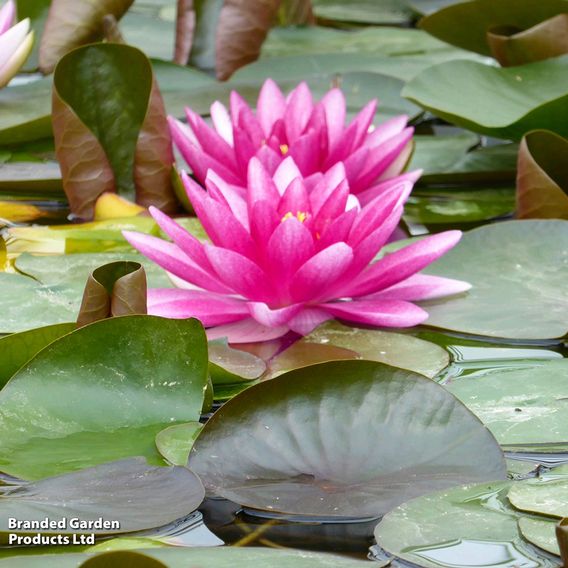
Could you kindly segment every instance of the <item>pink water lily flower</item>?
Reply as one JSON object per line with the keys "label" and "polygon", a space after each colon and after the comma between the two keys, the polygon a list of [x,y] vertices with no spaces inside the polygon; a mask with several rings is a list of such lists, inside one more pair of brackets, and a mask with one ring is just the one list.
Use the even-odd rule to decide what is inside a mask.
{"label": "pink water lily flower", "polygon": [[186,107],[188,126],[170,117],[170,126],[174,142],[199,182],[204,183],[208,170],[212,169],[229,183],[246,187],[249,160],[254,157],[258,158],[271,175],[286,157],[292,157],[303,176],[308,177],[317,172],[326,172],[339,162],[343,162],[351,192],[357,195],[362,204],[368,203],[372,198],[394,183],[405,180],[415,182],[421,174],[420,170],[400,175],[411,155],[413,129],[407,126],[408,116],[395,117],[376,127],[372,125],[377,105],[377,100],[370,101],[346,127],[346,101],[340,89],[333,88],[317,104],[313,100],[311,92],[306,83],[300,83],[286,98],[273,80],[267,79],[259,93],[256,115],[239,94],[232,91],[230,101],[230,112],[218,101],[211,106],[212,128],[196,113]]}
{"label": "pink water lily flower", "polygon": [[14,77],[29,56],[33,45],[34,37],[33,31],[30,32],[30,20],[27,18],[13,26],[16,16],[16,8],[13,0],[9,0],[0,10],[0,88],[6,86],[10,80]]}
{"label": "pink water lily flower", "polygon": [[173,242],[134,232],[124,232],[129,242],[143,254],[169,272],[178,288],[149,290],[148,313],[173,318],[198,317],[207,328],[209,338],[227,337],[231,343],[272,339],[292,331],[304,335],[325,321],[334,318],[382,327],[404,327],[417,325],[427,319],[427,312],[411,302],[462,292],[470,288],[468,283],[417,273],[459,242],[461,231],[450,231],[430,236],[373,261],[398,224],[412,184],[406,180],[395,184],[362,207],[350,191],[344,164],[338,163],[325,173],[304,178],[294,160],[289,157],[282,162],[271,176],[259,158],[249,161],[247,189],[233,185],[210,169],[206,179],[207,192],[184,173],[182,178],[190,200],[212,243],[202,243],[157,209],[151,208],[152,216]]}

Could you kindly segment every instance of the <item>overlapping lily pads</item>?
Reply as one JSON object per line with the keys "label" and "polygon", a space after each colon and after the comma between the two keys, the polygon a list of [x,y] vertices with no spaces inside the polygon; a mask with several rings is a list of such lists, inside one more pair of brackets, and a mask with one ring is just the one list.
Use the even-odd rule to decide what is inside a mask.
{"label": "overlapping lily pads", "polygon": [[145,456],[155,464],[162,463],[154,444],[155,435],[167,426],[199,419],[207,377],[207,350],[203,327],[195,320],[170,320],[149,316],[126,316],[96,322],[59,339],[43,350],[14,376],[0,393],[0,471],[28,479],[36,479],[71,471],[130,456]]}
{"label": "overlapping lily pads", "polygon": [[443,301],[431,301],[422,303],[430,314],[427,325],[473,334],[495,337],[525,339],[541,339],[563,337],[568,330],[566,312],[568,301],[565,291],[566,267],[566,251],[568,247],[568,222],[560,220],[538,221],[526,220],[504,222],[475,229],[465,234],[459,244],[442,258],[426,269],[426,273],[466,280],[472,284],[472,289],[461,297]]}
{"label": "overlapping lily pads", "polygon": [[[0,501],[0,540],[6,544],[7,533],[16,532],[23,534],[38,532],[25,527],[15,531],[9,529],[9,518],[30,521],[42,521],[47,517],[54,522],[66,518],[65,526],[60,526],[46,532],[61,534],[77,533],[107,535],[146,530],[170,523],[190,513],[200,505],[205,493],[199,478],[185,467],[149,467],[143,457],[117,461],[19,486],[5,490]],[[70,521],[73,517],[85,523],[97,521],[102,518],[106,521],[114,521],[111,527],[82,525],[77,527],[70,526]]]}
{"label": "overlapping lily pads", "polygon": [[404,96],[440,117],[453,123],[473,131],[500,138],[520,140],[525,133],[534,129],[547,129],[564,136],[568,136],[568,55],[553,59],[513,68],[498,68],[471,61],[451,61],[434,66],[423,72],[406,85],[403,91]]}
{"label": "overlapping lily pads", "polygon": [[421,375],[369,361],[336,361],[297,370],[249,388],[218,410],[203,428],[190,454],[189,467],[203,479],[208,491],[249,507],[278,512],[327,516],[376,517],[414,496],[469,480],[497,479],[505,477],[506,467],[500,449],[494,439],[472,414],[442,387]]}

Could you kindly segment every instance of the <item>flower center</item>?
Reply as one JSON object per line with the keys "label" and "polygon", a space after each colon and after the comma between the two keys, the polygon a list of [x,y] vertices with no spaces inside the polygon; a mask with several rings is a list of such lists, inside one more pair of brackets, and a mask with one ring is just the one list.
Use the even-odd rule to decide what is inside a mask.
{"label": "flower center", "polygon": [[289,219],[294,218],[298,219],[302,223],[308,219],[310,213],[299,211],[294,215],[291,211],[289,211],[282,217],[281,222],[283,222]]}
{"label": "flower center", "polygon": [[289,150],[289,146],[286,144],[281,144],[280,146],[280,150],[282,155],[286,155],[287,154]]}

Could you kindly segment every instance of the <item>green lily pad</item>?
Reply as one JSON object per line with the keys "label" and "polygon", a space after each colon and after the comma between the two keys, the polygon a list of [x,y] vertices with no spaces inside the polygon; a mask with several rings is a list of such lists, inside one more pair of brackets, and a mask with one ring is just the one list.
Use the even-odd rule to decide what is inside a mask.
{"label": "green lily pad", "polygon": [[[214,566],[218,568],[234,568],[238,566],[258,565],[264,568],[362,568],[369,565],[368,561],[349,558],[344,556],[300,550],[245,547],[185,548],[172,548],[145,549],[143,554],[162,562],[170,568],[188,568],[188,566]],[[0,560],[0,564],[14,568],[78,568],[87,560],[94,556],[86,554],[65,554],[53,555],[22,557],[12,557]],[[373,568],[381,568],[387,564],[373,564]],[[120,568],[124,568],[125,564],[119,564]]]}
{"label": "green lily pad", "polygon": [[560,551],[556,534],[556,521],[545,520],[527,517],[523,517],[518,520],[519,530],[524,538],[538,547],[552,554],[560,556]]}
{"label": "green lily pad", "polygon": [[57,339],[76,329],[76,323],[63,323],[29,330],[0,338],[0,389],[10,379],[15,372],[19,369],[42,349]]}
{"label": "green lily pad", "polygon": [[0,393],[0,471],[27,479],[36,479],[67,472],[130,456],[146,456],[154,464],[162,463],[154,444],[155,435],[166,427],[178,423],[198,420],[202,406],[207,374],[207,353],[205,337],[201,324],[195,320],[171,320],[149,316],[124,316],[100,321],[82,328],[52,343],[15,374]]}
{"label": "green lily pad", "polygon": [[436,383],[420,375],[378,363],[366,361],[336,361],[299,369],[253,386],[228,402],[207,422],[193,447],[188,465],[201,477],[210,493],[256,509],[295,514],[331,516],[376,517],[414,496],[469,480],[504,478],[506,466],[500,449],[494,439],[470,412]]}
{"label": "green lily pad", "polygon": [[520,482],[512,486],[508,494],[508,498],[511,504],[516,508],[520,510],[549,516],[558,519],[568,517],[568,478],[565,476],[553,476],[549,478],[545,476],[539,478],[531,479]]}
{"label": "green lily pad", "polygon": [[492,27],[507,26],[520,30],[525,30],[560,13],[568,12],[568,0],[540,0],[537,5],[531,0],[502,0],[496,2],[492,0],[470,0],[466,2],[455,3],[421,20],[420,27],[445,42],[486,55],[492,54],[486,38],[487,33]]}
{"label": "green lily pad", "polygon": [[471,61],[449,61],[428,69],[413,79],[403,90],[403,95],[427,110],[448,121],[475,132],[499,138],[520,140],[525,133],[534,129],[547,129],[566,137],[568,133],[568,55],[520,67],[498,68]]}
{"label": "green lily pad", "polygon": [[527,220],[506,222],[485,226],[465,233],[457,246],[423,272],[430,274],[460,279],[472,283],[472,289],[459,298],[421,302],[429,313],[427,325],[472,334],[515,339],[543,339],[563,337],[568,330],[566,314],[568,299],[565,292],[566,270],[566,251],[568,247],[568,222],[560,220]]}
{"label": "green lily pad", "polygon": [[568,405],[568,359],[534,362],[528,367],[515,368],[511,366],[486,370],[476,375],[455,379],[445,387],[461,400],[493,433],[501,445],[512,451],[522,448],[541,452],[546,450],[560,452],[568,450],[568,424],[565,418]]}
{"label": "green lily pad", "polygon": [[[108,463],[79,471],[49,478],[5,490],[0,501],[0,539],[6,546],[7,534],[15,532],[22,534],[39,532],[29,527],[9,527],[9,519],[32,521],[42,521],[47,517],[53,521],[67,520],[62,526],[48,527],[47,533],[68,534],[72,533],[108,535],[146,530],[165,525],[190,513],[200,505],[205,495],[202,484],[196,475],[184,467],[149,467],[143,458],[135,458]],[[108,522],[107,526],[72,525],[74,517],[84,523],[94,522],[101,518]]]}
{"label": "green lily pad", "polygon": [[0,190],[5,191],[14,191],[38,194],[52,194],[59,195],[63,194],[63,189],[59,164],[56,162],[17,162],[3,164],[0,170]]}
{"label": "green lily pad", "polygon": [[332,321],[323,324],[270,361],[271,376],[302,367],[331,360],[364,359],[383,363],[418,373],[432,378],[449,364],[449,355],[444,349],[432,343],[407,335],[377,330],[354,328]]}
{"label": "green lily pad", "polygon": [[190,423],[179,424],[166,428],[158,433],[155,440],[156,446],[161,455],[171,464],[181,466],[185,466],[192,446],[202,427],[199,422],[188,422]]}
{"label": "green lily pad", "polygon": [[417,498],[402,505],[386,515],[375,529],[375,537],[379,546],[389,554],[420,567],[433,568],[464,566],[464,560],[473,561],[476,568],[499,566],[505,568],[524,566],[534,568],[551,568],[557,564],[539,555],[522,539],[517,526],[518,514],[511,508],[506,499],[511,483],[496,482],[479,485],[458,487]]}
{"label": "green lily pad", "polygon": [[81,564],[81,568],[121,568],[127,566],[136,566],[136,568],[167,568],[167,565],[158,560],[141,553],[134,551],[116,551],[104,553],[93,557]]}

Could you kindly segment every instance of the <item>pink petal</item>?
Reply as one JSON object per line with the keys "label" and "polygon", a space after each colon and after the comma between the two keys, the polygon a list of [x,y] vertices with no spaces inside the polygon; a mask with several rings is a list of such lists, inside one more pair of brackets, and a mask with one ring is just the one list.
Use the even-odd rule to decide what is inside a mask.
{"label": "pink petal", "polygon": [[391,287],[366,298],[381,299],[403,300],[412,301],[436,299],[443,297],[462,293],[471,289],[471,284],[463,281],[430,275],[422,274],[416,274]]}
{"label": "pink petal", "polygon": [[229,113],[224,105],[218,101],[215,101],[212,105],[210,110],[211,112],[211,117],[215,128],[218,134],[232,147],[234,143],[233,132],[233,127]]}
{"label": "pink petal", "polygon": [[306,335],[312,332],[317,327],[323,323],[334,318],[326,311],[319,308],[305,308],[287,323],[291,330],[301,335]]}
{"label": "pink petal", "polygon": [[9,0],[0,9],[0,35],[6,32],[13,24],[15,20],[16,14],[16,9],[15,4],[13,0]]}
{"label": "pink petal", "polygon": [[206,185],[213,198],[213,188],[218,196],[222,196],[222,201],[228,206],[235,217],[246,230],[249,226],[249,221],[247,208],[247,204],[243,188],[238,187],[227,183],[212,170],[209,170],[206,181]]}
{"label": "pink petal", "polygon": [[281,326],[272,328],[260,325],[251,317],[235,323],[215,327],[207,330],[207,336],[209,340],[227,338],[229,343],[247,343],[267,341],[281,337],[290,331],[288,326]]}
{"label": "pink petal", "polygon": [[428,316],[427,312],[421,308],[409,302],[390,300],[352,300],[354,301],[336,302],[331,302],[323,304],[319,306],[337,317],[354,322],[383,327],[409,327],[417,325],[426,320]]}
{"label": "pink petal", "polygon": [[187,127],[171,117],[168,117],[172,138],[179,151],[184,159],[188,164],[197,178],[203,183],[209,169],[213,169],[229,183],[239,183],[239,178],[235,172],[222,164],[193,143],[186,134]]}
{"label": "pink petal", "polygon": [[257,202],[253,205],[251,217],[251,235],[256,245],[259,257],[264,259],[268,243],[275,229],[280,225],[281,217],[276,211],[274,203],[266,200]]}
{"label": "pink petal", "polygon": [[408,116],[404,115],[400,115],[392,118],[374,128],[372,132],[368,134],[365,142],[365,146],[370,147],[375,147],[381,144],[399,134],[406,128],[408,121]]}
{"label": "pink petal", "polygon": [[30,19],[25,19],[11,27],[2,34],[0,36],[0,70],[5,70],[2,68],[7,68],[11,59],[25,40],[30,28]]}
{"label": "pink petal", "polygon": [[[271,176],[264,166],[258,158],[252,158],[249,164],[248,173],[248,198],[247,198],[249,209],[257,202],[260,201],[267,201],[272,202],[276,205],[280,199],[280,194]],[[252,212],[249,210],[249,215]]]}
{"label": "pink petal", "polygon": [[358,277],[352,282],[349,295],[354,296],[367,295],[392,286],[415,274],[436,260],[457,244],[461,237],[461,231],[448,231],[429,236],[419,241],[387,255],[370,266]]}
{"label": "pink petal", "polygon": [[296,273],[292,279],[290,290],[293,298],[295,302],[310,301],[319,298],[325,297],[332,284],[346,271],[353,259],[353,251],[347,244],[339,242],[319,252],[307,261]]}
{"label": "pink petal", "polygon": [[209,196],[182,171],[182,180],[191,203],[205,230],[213,243],[222,247],[229,248],[252,258],[255,256],[256,248],[250,235],[243,225],[233,216],[229,207],[216,201]]}
{"label": "pink petal", "polygon": [[304,133],[310,119],[313,109],[313,101],[311,91],[306,83],[303,80],[290,94],[287,99],[287,106],[284,117],[284,121],[286,126],[286,135],[289,144],[294,144],[299,137]]}
{"label": "pink petal", "polygon": [[270,293],[266,286],[268,278],[264,272],[258,265],[248,258],[230,249],[218,247],[210,245],[206,245],[205,250],[209,260],[222,282],[228,286],[237,293],[248,299],[256,301],[269,301],[272,299]]}
{"label": "pink petal", "polygon": [[313,213],[316,214],[329,197],[336,189],[346,179],[345,170],[343,163],[338,163],[326,172],[310,193],[310,198]]}
{"label": "pink petal", "polygon": [[230,105],[232,120],[235,127],[234,130],[243,130],[247,134],[249,138],[256,147],[260,146],[265,137],[263,130],[257,118],[245,100],[236,92],[232,90],[230,97]]}
{"label": "pink petal", "polygon": [[282,161],[282,156],[280,153],[276,153],[273,149],[266,145],[263,145],[258,149],[255,156],[259,159],[270,175],[274,175],[278,167]]}
{"label": "pink petal", "polygon": [[358,193],[357,196],[361,203],[365,205],[378,196],[384,194],[389,190],[403,182],[408,182],[412,184],[415,184],[422,174],[422,170],[415,170],[379,183],[365,190]]}
{"label": "pink petal", "polygon": [[207,267],[206,269],[211,269],[203,248],[203,243],[201,242],[176,222],[154,206],[150,206],[149,211],[152,216],[159,226],[188,257],[194,261],[197,265]]}
{"label": "pink petal", "polygon": [[276,121],[284,116],[286,105],[285,98],[278,86],[272,79],[267,79],[263,85],[259,94],[257,105],[257,117],[263,129],[266,139],[270,136],[273,126]]}
{"label": "pink petal", "polygon": [[414,142],[411,138],[408,142],[404,148],[399,154],[395,160],[390,164],[386,170],[382,172],[379,178],[379,181],[384,181],[389,179],[400,174],[406,167],[411,157],[414,150]]}
{"label": "pink petal", "polygon": [[247,305],[251,316],[260,324],[267,327],[277,327],[287,325],[288,321],[302,310],[302,304],[297,304],[277,309],[271,309],[267,304],[260,302],[248,302]]}
{"label": "pink petal", "polygon": [[179,319],[194,317],[200,320],[204,326],[210,326],[219,325],[241,320],[247,317],[249,313],[245,302],[228,297],[202,291],[175,289],[148,289],[148,311],[150,315],[156,315],[164,317]]}
{"label": "pink petal", "polygon": [[351,209],[344,212],[327,226],[321,234],[320,238],[316,243],[319,251],[337,242],[346,241],[354,221],[358,213],[355,209]]}
{"label": "pink petal", "polygon": [[208,271],[206,267],[197,265],[178,247],[174,244],[152,236],[128,231],[123,231],[124,236],[130,244],[145,256],[169,272],[186,281],[194,284],[202,288],[216,292],[226,293],[231,291],[228,287],[221,283],[215,273]]}
{"label": "pink petal", "polygon": [[285,158],[276,170],[273,177],[274,181],[280,195],[282,195],[293,180],[297,178],[302,178],[302,175],[294,161],[291,157]]}
{"label": "pink petal", "polygon": [[311,214],[311,206],[307,190],[302,178],[296,178],[288,187],[279,201],[278,208],[278,213],[283,216],[290,212],[294,215],[300,212]]}
{"label": "pink petal", "polygon": [[304,176],[308,176],[320,169],[321,165],[321,157],[323,153],[321,141],[321,132],[314,130],[297,139],[290,147],[289,155],[294,161]]}
{"label": "pink petal", "polygon": [[246,181],[249,162],[254,157],[257,152],[257,147],[251,139],[248,133],[244,130],[239,128],[235,128],[234,133],[234,150],[239,170],[239,174],[243,181],[242,184],[246,186]]}
{"label": "pink petal", "polygon": [[347,182],[345,179],[333,190],[314,216],[313,221],[313,229],[316,233],[321,235],[329,224],[346,211],[347,202],[349,195],[349,187]]}
{"label": "pink petal", "polygon": [[322,99],[320,103],[324,110],[325,120],[328,132],[329,148],[333,148],[342,135],[345,127],[346,105],[345,97],[340,89],[335,88],[329,91]]}

